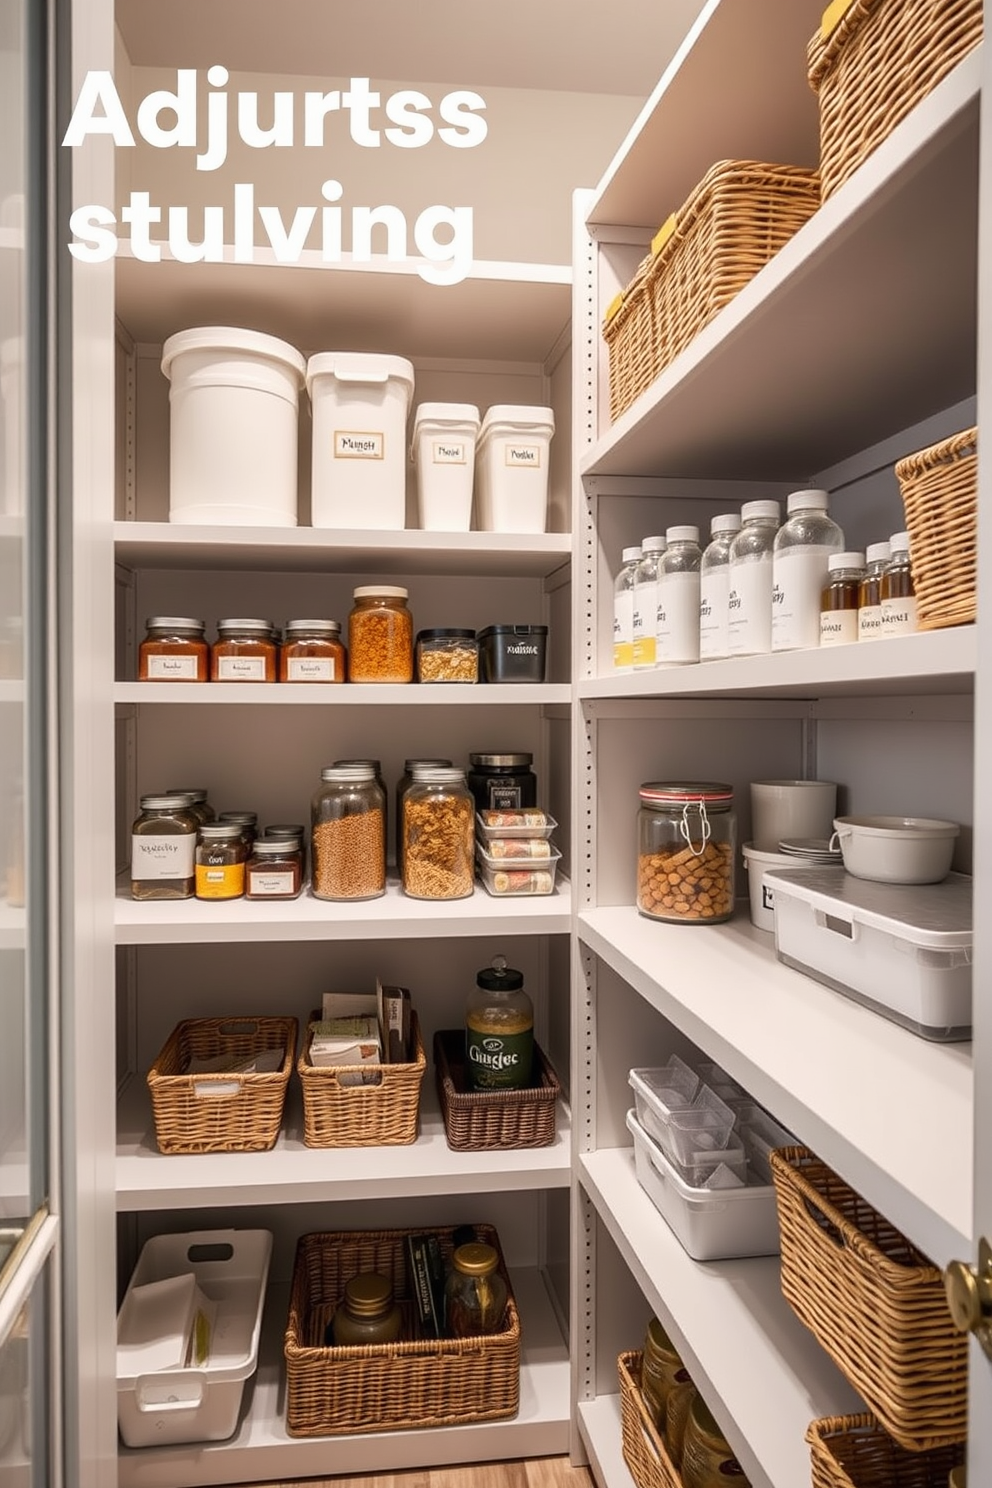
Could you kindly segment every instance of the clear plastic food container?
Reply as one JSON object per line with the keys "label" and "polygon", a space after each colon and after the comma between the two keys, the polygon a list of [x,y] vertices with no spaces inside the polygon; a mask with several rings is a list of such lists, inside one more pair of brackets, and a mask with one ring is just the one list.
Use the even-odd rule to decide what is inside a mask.
{"label": "clear plastic food container", "polygon": [[702,1154],[723,1152],[729,1149],[729,1140],[735,1124],[735,1112],[704,1084],[694,1088],[683,1072],[671,1063],[662,1074],[662,1083],[658,1080],[659,1070],[631,1070],[628,1079],[634,1094],[638,1121],[673,1161],[687,1170],[705,1160]]}
{"label": "clear plastic food container", "polygon": [[484,844],[495,839],[549,839],[559,823],[545,812],[535,808],[484,809],[476,814],[476,834],[479,841]]}
{"label": "clear plastic food container", "polygon": [[493,859],[479,848],[477,852],[477,862],[482,883],[490,894],[499,897],[522,897],[549,895],[554,891],[557,867],[561,854],[555,849],[549,858],[532,863],[516,863],[512,866],[504,859]]}

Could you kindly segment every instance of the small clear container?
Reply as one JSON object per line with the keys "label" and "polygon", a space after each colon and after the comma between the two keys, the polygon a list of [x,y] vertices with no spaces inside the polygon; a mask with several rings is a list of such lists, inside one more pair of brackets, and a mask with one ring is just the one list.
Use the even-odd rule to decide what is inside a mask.
{"label": "small clear container", "polygon": [[349,617],[349,680],[353,683],[412,683],[414,673],[413,620],[407,605],[408,589],[396,586],[359,586],[353,592],[354,605]]}
{"label": "small clear container", "polygon": [[891,557],[891,547],[888,541],[867,545],[865,572],[859,584],[858,605],[858,641],[881,639],[883,626],[881,603],[881,589],[882,577]]}
{"label": "small clear container", "polygon": [[420,684],[476,684],[479,678],[479,644],[473,629],[435,628],[419,631],[416,641],[416,678]]}
{"label": "small clear container", "polygon": [[820,646],[852,644],[858,640],[859,616],[859,594],[861,581],[864,575],[864,554],[859,552],[838,552],[830,555],[828,562],[828,574],[822,590],[820,604]]}
{"label": "small clear container", "polygon": [[548,895],[554,893],[557,867],[561,854],[555,850],[549,858],[538,864],[510,867],[505,860],[491,859],[481,846],[477,846],[476,855],[481,880],[488,893],[496,897],[526,897]]}
{"label": "small clear container", "polygon": [[196,618],[152,616],[146,620],[146,636],[139,646],[138,661],[138,680],[207,682],[210,670],[210,649],[205,639],[205,621]]}
{"label": "small clear container", "polygon": [[215,682],[255,682],[276,683],[278,676],[278,647],[273,623],[269,620],[253,618],[229,618],[218,621],[218,639],[211,648],[210,677]]}
{"label": "small clear container", "polygon": [[492,839],[535,838],[549,838],[558,825],[557,821],[547,813],[537,808],[489,808],[478,811],[476,817],[476,831],[478,839],[483,845]]}

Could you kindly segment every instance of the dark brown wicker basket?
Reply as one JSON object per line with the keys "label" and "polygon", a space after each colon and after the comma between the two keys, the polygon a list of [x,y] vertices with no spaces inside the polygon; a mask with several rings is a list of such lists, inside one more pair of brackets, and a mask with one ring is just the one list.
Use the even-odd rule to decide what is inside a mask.
{"label": "dark brown wicker basket", "polygon": [[947,1488],[950,1471],[964,1461],[964,1445],[951,1445],[922,1452],[911,1452],[901,1447],[887,1435],[873,1416],[865,1414],[813,1420],[807,1431],[806,1439],[811,1449],[812,1488]]}
{"label": "dark brown wicker basket", "polygon": [[539,1046],[534,1046],[536,1083],[527,1089],[500,1091],[472,1091],[467,1087],[464,1052],[465,1034],[460,1029],[435,1032],[433,1047],[437,1087],[448,1145],[455,1150],[507,1150],[549,1146],[555,1141],[557,1102],[561,1089],[555,1071]]}

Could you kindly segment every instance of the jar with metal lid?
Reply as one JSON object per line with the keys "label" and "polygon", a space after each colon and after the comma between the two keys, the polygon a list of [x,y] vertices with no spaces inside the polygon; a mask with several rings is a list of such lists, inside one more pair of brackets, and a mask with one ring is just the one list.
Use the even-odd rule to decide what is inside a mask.
{"label": "jar with metal lid", "polygon": [[272,622],[264,619],[250,618],[221,619],[218,623],[218,639],[211,648],[211,681],[260,682],[275,683],[278,675],[278,650]]}
{"label": "jar with metal lid", "polygon": [[908,532],[899,532],[890,537],[890,558],[882,574],[880,585],[880,603],[882,619],[882,635],[886,637],[915,633],[918,629],[918,611],[910,549],[910,541]]}
{"label": "jar with metal lid", "polygon": [[667,1333],[656,1318],[652,1318],[647,1329],[642,1356],[641,1375],[641,1390],[644,1401],[659,1430],[664,1431],[667,1397],[677,1382],[678,1371],[683,1369],[682,1361]]}
{"label": "jar with metal lid", "polygon": [[354,606],[349,616],[349,678],[352,683],[411,683],[414,675],[413,640],[413,619],[407,606],[408,590],[398,586],[359,586],[353,592]]}
{"label": "jar with metal lid", "polygon": [[681,1462],[683,1488],[726,1488],[727,1482],[746,1488],[748,1482],[740,1465],[703,1398],[697,1393],[691,1401],[686,1419]]}
{"label": "jar with metal lid", "polygon": [[403,827],[402,806],[405,793],[412,781],[416,771],[424,769],[452,768],[453,760],[442,758],[432,759],[407,759],[404,763],[404,771],[396,788],[395,860],[398,872],[402,875],[403,841]]}
{"label": "jar with metal lid", "polygon": [[195,894],[198,899],[225,900],[243,897],[245,890],[245,869],[248,855],[246,842],[241,827],[237,823],[221,822],[201,826],[195,853]]}
{"label": "jar with metal lid", "polygon": [[468,776],[468,785],[479,810],[526,808],[537,806],[537,779],[532,769],[533,753],[470,753],[470,770]]}
{"label": "jar with metal lid", "polygon": [[434,628],[418,631],[416,642],[416,673],[418,683],[477,683],[479,675],[479,644],[473,629]]}
{"label": "jar with metal lid", "polygon": [[146,636],[139,646],[138,657],[138,680],[158,680],[207,682],[210,672],[210,649],[205,638],[205,621],[196,618],[153,616],[146,619]]}
{"label": "jar with metal lid", "polygon": [[865,571],[865,555],[860,552],[847,551],[832,553],[828,560],[828,574],[821,593],[819,645],[824,646],[849,644],[858,641],[858,626],[860,587]]}
{"label": "jar with metal lid", "polygon": [[445,1285],[445,1314],[447,1335],[458,1338],[494,1334],[503,1328],[508,1298],[508,1288],[498,1269],[499,1259],[495,1247],[481,1242],[471,1242],[459,1246],[454,1250],[451,1269]]}
{"label": "jar with metal lid", "polygon": [[326,1344],[338,1347],[387,1343],[399,1338],[402,1328],[402,1314],[399,1304],[395,1301],[392,1283],[387,1276],[370,1272],[352,1277],[345,1285],[343,1297],[327,1329]]}
{"label": "jar with metal lid", "polygon": [[245,842],[246,852],[250,853],[257,834],[257,813],[249,811],[226,811],[218,814],[217,823],[238,825],[241,830]]}
{"label": "jar with metal lid", "polygon": [[466,1003],[466,1069],[470,1085],[477,1090],[500,1090],[525,1088],[530,1086],[533,1066],[534,1018],[532,1001],[524,989],[524,978],[520,971],[508,967],[505,958],[501,955],[494,957],[491,966],[480,970]]}
{"label": "jar with metal lid", "polygon": [[245,897],[250,900],[290,900],[300,896],[303,880],[303,862],[302,841],[292,837],[263,837],[256,840],[245,868]]}
{"label": "jar with metal lid", "polygon": [[183,795],[189,798],[190,808],[201,824],[207,824],[215,820],[215,811],[208,801],[208,792],[206,788],[198,787],[167,787],[166,793],[170,795]]}
{"label": "jar with metal lid", "polygon": [[466,784],[463,770],[455,768],[436,768],[417,771],[402,800],[402,886],[408,896],[421,899],[448,900],[469,897],[474,893],[474,802]]}
{"label": "jar with metal lid", "polygon": [[279,654],[279,680],[283,682],[342,683],[346,680],[346,653],[341,638],[342,627],[338,621],[319,619],[295,619],[286,622]]}
{"label": "jar with metal lid", "polygon": [[654,782],[641,785],[638,837],[637,909],[645,916],[673,922],[714,924],[729,919],[733,912],[736,833],[732,786],[709,782]]}
{"label": "jar with metal lid", "polygon": [[135,900],[172,900],[193,897],[195,885],[195,851],[199,822],[189,809],[189,803],[182,794],[149,795],[140,797],[140,815],[132,825],[131,868],[131,895]]}
{"label": "jar with metal lid", "polygon": [[322,771],[322,784],[313,797],[311,812],[311,835],[312,891],[317,898],[336,901],[363,900],[382,896],[385,892],[385,795],[370,764],[347,766],[327,766]]}

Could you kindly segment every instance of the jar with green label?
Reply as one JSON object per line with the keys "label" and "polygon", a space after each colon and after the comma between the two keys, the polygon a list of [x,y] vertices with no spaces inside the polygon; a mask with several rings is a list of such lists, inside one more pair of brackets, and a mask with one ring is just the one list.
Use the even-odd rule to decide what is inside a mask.
{"label": "jar with green label", "polygon": [[505,958],[497,955],[490,966],[479,971],[475,988],[468,998],[466,1014],[466,1067],[471,1088],[478,1090],[502,1090],[526,1088],[530,1085],[533,1060],[533,1004],[524,989],[522,973],[507,966]]}

